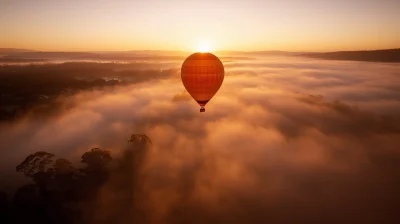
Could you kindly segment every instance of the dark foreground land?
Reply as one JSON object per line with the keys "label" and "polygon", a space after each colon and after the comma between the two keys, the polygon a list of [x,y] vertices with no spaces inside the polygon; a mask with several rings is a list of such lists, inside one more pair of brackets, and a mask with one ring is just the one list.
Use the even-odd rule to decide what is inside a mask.
{"label": "dark foreground land", "polygon": [[153,70],[155,69],[143,70],[142,68],[148,65],[139,63],[133,64],[101,63],[84,62],[70,62],[59,64],[40,64],[18,65],[6,65],[0,66],[0,121],[8,120],[12,120],[23,115],[30,110],[34,108],[49,112],[56,110],[60,97],[69,96],[81,91],[88,91],[126,85],[156,79],[168,78],[169,75],[174,73],[169,70]]}

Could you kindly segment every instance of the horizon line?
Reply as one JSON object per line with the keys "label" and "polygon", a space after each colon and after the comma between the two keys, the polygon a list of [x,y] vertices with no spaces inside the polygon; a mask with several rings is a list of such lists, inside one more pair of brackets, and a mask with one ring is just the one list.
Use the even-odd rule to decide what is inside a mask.
{"label": "horizon line", "polygon": [[[52,52],[56,53],[75,52],[84,53],[107,52],[183,52],[188,53],[192,52],[196,52],[198,51],[186,50],[167,50],[155,49],[149,50],[151,49],[143,50],[145,49],[139,50],[71,50],[40,50],[23,48],[1,47],[0,46],[0,50],[13,50],[35,52]],[[273,49],[275,50],[269,50],[265,49],[261,50],[227,50],[225,49],[209,51],[210,53],[215,52],[236,52],[240,53],[271,52],[294,53],[320,53],[341,52],[364,51],[371,51],[394,50],[400,50],[400,45],[399,47],[391,48],[366,49],[348,50],[344,50],[322,51],[295,51],[279,50]]]}

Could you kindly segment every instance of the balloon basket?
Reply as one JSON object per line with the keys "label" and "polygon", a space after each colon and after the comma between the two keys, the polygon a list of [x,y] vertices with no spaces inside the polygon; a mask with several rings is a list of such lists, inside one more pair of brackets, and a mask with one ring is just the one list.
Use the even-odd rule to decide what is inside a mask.
{"label": "balloon basket", "polygon": [[205,112],[205,108],[203,107],[201,107],[200,110],[200,112]]}

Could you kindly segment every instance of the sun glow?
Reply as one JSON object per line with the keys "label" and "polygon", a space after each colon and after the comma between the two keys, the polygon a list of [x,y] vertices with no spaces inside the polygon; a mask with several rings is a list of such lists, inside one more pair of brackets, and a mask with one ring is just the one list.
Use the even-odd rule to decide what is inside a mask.
{"label": "sun glow", "polygon": [[210,52],[212,50],[209,43],[205,42],[202,42],[198,44],[196,51],[199,52]]}

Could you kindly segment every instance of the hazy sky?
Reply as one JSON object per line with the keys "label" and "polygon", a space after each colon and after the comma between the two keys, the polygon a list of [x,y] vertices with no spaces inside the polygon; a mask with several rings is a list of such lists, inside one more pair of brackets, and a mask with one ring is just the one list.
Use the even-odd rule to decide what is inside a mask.
{"label": "hazy sky", "polygon": [[26,48],[42,50],[153,50],[195,50],[202,42],[213,50],[284,50],[301,51],[305,50],[320,51],[389,48],[400,47],[400,0],[337,0],[333,1],[315,0],[283,0],[277,1],[263,0],[200,0],[85,0],[58,0],[0,0],[0,47]]}

